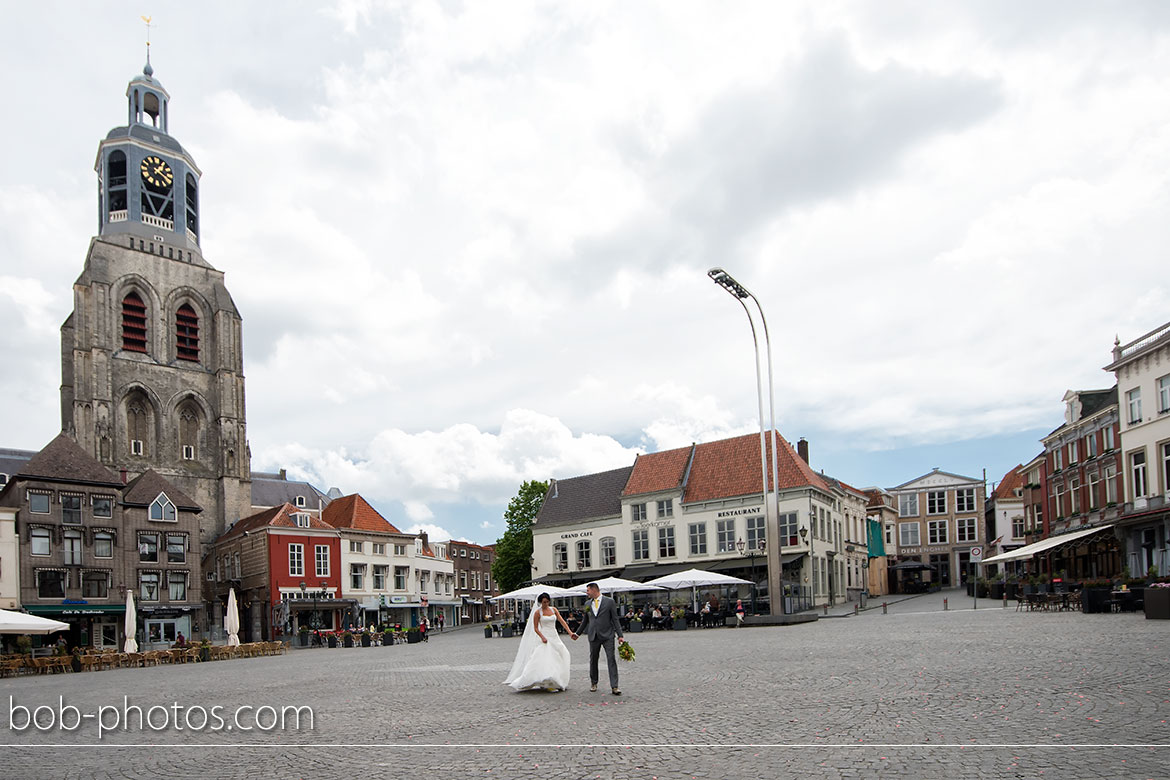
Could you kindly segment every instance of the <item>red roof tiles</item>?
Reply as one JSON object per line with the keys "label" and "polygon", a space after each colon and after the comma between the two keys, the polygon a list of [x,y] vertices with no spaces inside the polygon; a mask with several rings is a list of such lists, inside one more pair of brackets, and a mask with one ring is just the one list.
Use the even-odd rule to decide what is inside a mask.
{"label": "red roof tiles", "polygon": [[[746,495],[761,491],[762,483],[759,435],[755,433],[729,439],[697,445],[683,499],[687,503]],[[777,433],[777,466],[778,486],[780,490],[809,485],[828,491],[830,487],[800,457],[786,440]],[[771,487],[771,435],[767,439],[768,451],[768,482]]]}
{"label": "red roof tiles", "polygon": [[1008,472],[1003,478],[993,493],[993,498],[998,499],[1011,499],[1016,497],[1015,490],[1023,488],[1024,481],[1023,476],[1023,467],[1022,463]]}
{"label": "red roof tiles", "polygon": [[642,455],[637,458],[622,495],[626,496],[675,489],[682,486],[695,444],[687,447]]}
{"label": "red roof tiles", "polygon": [[302,528],[292,518],[292,514],[301,514],[309,518],[309,529],[336,531],[334,527],[288,503],[282,505],[265,510],[257,514],[241,519],[215,541],[216,543],[242,534],[246,531],[257,530],[268,527],[277,527]]}
{"label": "red roof tiles", "polygon": [[322,520],[333,527],[367,531],[397,534],[401,532],[381,515],[363,498],[358,493],[332,500],[322,512]]}

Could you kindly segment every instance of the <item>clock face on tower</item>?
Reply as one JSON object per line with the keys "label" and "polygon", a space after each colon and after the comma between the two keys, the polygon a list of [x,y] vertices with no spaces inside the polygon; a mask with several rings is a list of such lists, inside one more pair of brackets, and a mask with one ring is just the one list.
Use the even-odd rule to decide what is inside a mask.
{"label": "clock face on tower", "polygon": [[168,190],[173,182],[173,172],[167,162],[157,156],[148,156],[142,162],[140,167],[142,178],[148,186],[156,190]]}

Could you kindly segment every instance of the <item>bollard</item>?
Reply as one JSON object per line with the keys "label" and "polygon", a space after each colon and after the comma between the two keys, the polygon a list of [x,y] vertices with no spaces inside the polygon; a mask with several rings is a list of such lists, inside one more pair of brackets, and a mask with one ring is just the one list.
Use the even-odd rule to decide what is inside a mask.
{"label": "bollard", "polygon": [[854,615],[860,614],[859,613],[859,605],[855,602],[854,609]]}
{"label": "bollard", "polygon": [[887,614],[887,604],[888,603],[884,602],[882,604],[883,614]]}
{"label": "bollard", "polygon": [[1008,605],[1008,601],[1006,593],[1006,587],[1004,591],[1003,602],[1003,608],[1006,609]]}
{"label": "bollard", "polygon": [[828,614],[828,606],[827,604],[823,606],[824,614],[826,617]]}
{"label": "bollard", "polygon": [[948,599],[944,597],[944,611],[946,611],[949,609],[948,604]]}

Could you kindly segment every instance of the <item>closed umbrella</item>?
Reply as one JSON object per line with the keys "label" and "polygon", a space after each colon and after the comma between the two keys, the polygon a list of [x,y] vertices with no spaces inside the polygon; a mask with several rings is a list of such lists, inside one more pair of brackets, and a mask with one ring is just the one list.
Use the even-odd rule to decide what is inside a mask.
{"label": "closed umbrella", "polygon": [[239,616],[235,591],[233,586],[230,590],[227,605],[227,611],[225,617],[225,629],[228,633],[227,646],[237,646],[240,644],[238,636],[239,626]]}
{"label": "closed umbrella", "polygon": [[59,621],[15,611],[0,610],[0,634],[46,634],[70,629],[69,624]]}
{"label": "closed umbrella", "polygon": [[127,598],[125,611],[124,624],[125,641],[123,650],[127,653],[134,653],[138,652],[138,645],[136,641],[136,612],[132,590],[127,589]]}

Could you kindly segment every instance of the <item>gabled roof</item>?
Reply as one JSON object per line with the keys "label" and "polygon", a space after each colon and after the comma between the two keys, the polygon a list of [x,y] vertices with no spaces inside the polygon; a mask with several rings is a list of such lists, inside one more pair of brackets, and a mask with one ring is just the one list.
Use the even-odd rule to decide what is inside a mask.
{"label": "gabled roof", "polygon": [[983,481],[979,479],[965,476],[943,471],[935,467],[932,471],[914,478],[897,486],[887,489],[890,491],[894,491],[903,489],[920,482],[927,480],[931,477],[936,476],[948,477],[956,481],[979,484]]}
{"label": "gabled roof", "polygon": [[614,470],[560,480],[551,480],[549,488],[534,523],[540,527],[570,524],[592,519],[620,516],[621,512],[621,500],[622,492],[628,482],[634,467],[628,466]]}
{"label": "gabled roof", "polygon": [[328,496],[306,481],[289,480],[280,474],[254,472],[251,476],[251,506],[255,508],[262,507],[275,507],[287,502],[295,506],[297,496],[303,497],[306,503],[304,509],[317,510],[319,506],[328,504],[330,500]]}
{"label": "gabled roof", "polygon": [[641,455],[636,458],[631,474],[622,494],[627,496],[678,489],[683,486],[687,469],[697,445]]}
{"label": "gabled roof", "polygon": [[148,506],[153,503],[160,493],[164,493],[176,507],[197,513],[201,512],[202,508],[192,499],[174,485],[152,469],[150,469],[129,483],[124,490],[122,500],[123,504],[130,506]]}
{"label": "gabled roof", "polygon": [[1011,500],[1018,499],[1014,491],[1022,488],[1024,483],[1023,474],[1023,465],[1021,464],[1010,470],[1003,478],[993,493],[993,500]]}
{"label": "gabled roof", "polygon": [[322,512],[321,519],[326,523],[336,528],[343,528],[380,533],[401,534],[399,530],[382,516],[363,498],[356,493],[336,499],[328,504]]}
{"label": "gabled roof", "polygon": [[1080,406],[1080,415],[1072,423],[1066,422],[1051,431],[1044,439],[1048,438],[1061,431],[1107,408],[1118,405],[1118,388],[1116,384],[1110,389],[1085,390],[1077,391],[1069,390],[1064,397],[1066,403],[1070,396],[1076,396]]}
{"label": "gabled roof", "polygon": [[[762,492],[762,482],[759,434],[753,434],[697,445],[683,499],[685,503],[690,503],[742,496]],[[808,485],[828,492],[829,486],[796,452],[788,442],[777,433],[777,489],[782,490]],[[771,450],[771,435],[767,437],[768,451],[768,483],[772,483]]]}
{"label": "gabled roof", "polygon": [[305,512],[290,504],[286,503],[280,506],[271,508],[242,519],[237,522],[216,540],[215,544],[241,535],[247,531],[257,530],[270,527],[297,528],[306,529],[297,525],[291,516],[298,513],[306,515],[309,519],[309,529],[324,530],[336,533],[336,529],[313,515]]}
{"label": "gabled roof", "polygon": [[35,479],[108,485],[121,487],[121,480],[119,476],[104,466],[84,450],[67,433],[61,433],[41,450],[30,458],[19,470],[18,476]]}

